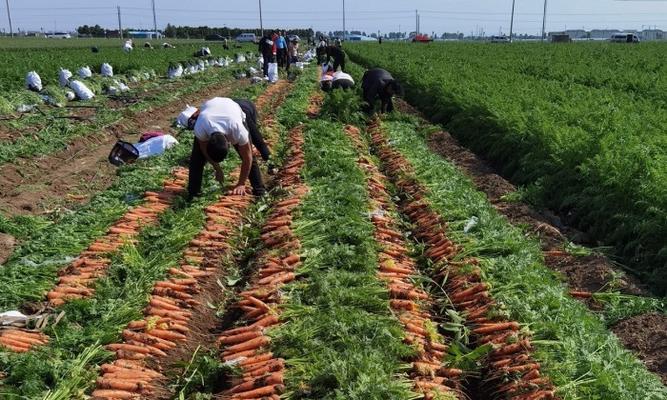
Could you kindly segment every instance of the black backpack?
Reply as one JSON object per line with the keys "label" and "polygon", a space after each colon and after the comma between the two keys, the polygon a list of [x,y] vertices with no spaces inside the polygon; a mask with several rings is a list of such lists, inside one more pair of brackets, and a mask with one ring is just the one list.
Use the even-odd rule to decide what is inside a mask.
{"label": "black backpack", "polygon": [[109,155],[108,159],[110,163],[116,166],[120,166],[131,163],[137,160],[139,156],[138,150],[130,143],[123,141],[118,141],[114,146]]}

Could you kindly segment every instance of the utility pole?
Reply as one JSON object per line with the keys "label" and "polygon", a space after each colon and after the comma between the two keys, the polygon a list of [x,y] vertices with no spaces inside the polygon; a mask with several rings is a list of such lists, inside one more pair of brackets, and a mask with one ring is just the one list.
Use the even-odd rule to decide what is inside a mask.
{"label": "utility pole", "polygon": [[343,10],[342,8],[343,13],[343,36],[342,40],[345,41],[346,35],[346,15],[345,4],[345,0],[342,0],[342,1]]}
{"label": "utility pole", "polygon": [[158,34],[157,27],[156,15],[155,0],[152,0],[152,10],[153,14],[154,30],[155,38],[157,39]]}
{"label": "utility pole", "polygon": [[511,23],[510,26],[510,33],[509,38],[511,43],[513,40],[513,30],[515,11],[515,4],[516,0],[513,0],[512,3]]}
{"label": "utility pole", "polygon": [[546,37],[546,24],[547,6],[547,0],[544,0],[544,10],[543,17],[542,36],[542,42],[544,42]]}
{"label": "utility pole", "polygon": [[118,21],[119,27],[119,34],[122,41],[123,39],[123,33],[121,15],[121,11],[120,6],[117,6]]}
{"label": "utility pole", "polygon": [[418,10],[415,10],[416,23],[415,34],[415,38],[419,33],[419,17]]}
{"label": "utility pole", "polygon": [[260,28],[262,37],[264,37],[263,21],[262,16],[262,4],[261,0],[259,0],[259,10],[260,24]]}
{"label": "utility pole", "polygon": [[10,33],[10,37],[13,37],[13,29],[11,15],[10,11],[9,0],[6,0],[6,4],[8,20],[9,24]]}

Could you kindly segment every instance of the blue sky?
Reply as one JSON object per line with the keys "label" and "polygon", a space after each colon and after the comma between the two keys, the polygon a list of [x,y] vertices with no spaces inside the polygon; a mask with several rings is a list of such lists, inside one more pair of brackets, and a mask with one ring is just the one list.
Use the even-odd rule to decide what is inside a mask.
{"label": "blue sky", "polygon": [[[461,1],[439,0],[414,0],[410,1],[390,0],[346,0],[347,29],[370,32],[409,31],[415,30],[415,9],[421,10],[421,32],[462,32],[469,34],[483,29],[488,35],[509,30],[511,0],[471,0]],[[9,0],[15,29],[71,30],[82,24],[98,24],[108,28],[117,27],[116,5],[121,6],[124,26],[139,28],[152,28],[151,0],[137,0],[98,1],[88,0]],[[604,28],[641,29],[652,25],[667,31],[667,0],[549,0],[547,30]],[[249,27],[258,26],[258,0],[228,0],[222,1],[200,0],[156,0],[158,28],[168,24]],[[265,26],[306,27],[328,31],[342,28],[342,0],[335,0],[327,2],[308,0],[262,0]],[[542,25],[543,0],[516,0],[515,32],[538,33]],[[5,5],[1,1],[0,29],[8,29]]]}

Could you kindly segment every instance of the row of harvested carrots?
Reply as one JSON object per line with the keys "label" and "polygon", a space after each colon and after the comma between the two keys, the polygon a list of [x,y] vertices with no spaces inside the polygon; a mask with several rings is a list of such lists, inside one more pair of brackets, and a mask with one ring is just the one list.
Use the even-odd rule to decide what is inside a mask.
{"label": "row of harvested carrots", "polygon": [[509,320],[497,312],[497,307],[489,292],[489,287],[481,278],[481,272],[475,259],[469,259],[459,263],[449,261],[459,252],[458,247],[447,238],[446,231],[447,224],[432,208],[426,199],[426,188],[417,181],[413,168],[400,152],[390,146],[378,121],[369,124],[372,140],[388,174],[396,184],[399,191],[405,194],[405,200],[401,205],[401,211],[415,224],[414,237],[425,244],[425,255],[437,265],[442,266],[442,270],[436,278],[436,282],[444,287],[452,304],[466,319],[465,324],[469,327],[478,346],[489,344],[493,347],[485,362],[483,379],[489,388],[487,395],[496,398],[509,398],[518,400],[556,399],[554,387],[548,378],[541,376],[539,364],[531,356],[531,346],[530,337],[520,331],[520,325],[515,321]]}
{"label": "row of harvested carrots", "polygon": [[[385,183],[387,179],[378,169],[372,161],[363,155],[358,163],[367,176],[368,192],[371,198],[372,215],[371,220],[375,228],[374,237],[380,247],[378,276],[387,283],[390,297],[390,306],[405,329],[405,342],[418,350],[417,357],[411,360],[410,378],[414,383],[415,392],[422,393],[425,400],[432,400],[447,395],[463,399],[460,377],[464,371],[453,368],[447,368],[442,365],[448,350],[443,338],[437,331],[437,324],[428,310],[433,302],[431,296],[424,290],[415,286],[413,279],[418,273],[414,260],[407,255],[406,240],[392,215],[395,210]],[[347,132],[363,154],[367,148],[360,140],[358,129],[354,127],[346,127]]]}
{"label": "row of harvested carrots", "polygon": [[[117,250],[126,243],[134,242],[141,229],[156,222],[160,214],[170,207],[175,197],[184,191],[187,178],[187,169],[179,168],[173,172],[173,177],[167,178],[164,182],[162,192],[145,192],[144,197],[144,203],[130,210],[109,229],[106,235],[96,240],[69,265],[59,272],[57,285],[46,294],[50,306],[55,307],[63,305],[67,300],[86,298],[94,295],[94,285],[97,279],[105,275],[111,261],[106,255]],[[0,331],[0,345],[17,352],[25,352],[36,346],[47,344],[49,339],[46,335],[22,329],[8,329]]]}
{"label": "row of harvested carrots", "polygon": [[97,388],[91,395],[96,399],[162,398],[168,391],[158,383],[164,379],[160,371],[160,359],[168,356],[168,352],[175,349],[188,338],[194,308],[201,305],[197,297],[201,290],[202,284],[216,274],[217,266],[229,252],[230,246],[227,242],[243,220],[244,213],[253,201],[251,196],[235,196],[227,195],[206,209],[206,227],[189,244],[183,255],[183,259],[180,266],[169,269],[167,279],[155,283],[143,320],[131,322],[123,332],[123,342],[107,345],[108,350],[115,352],[115,362],[102,366],[102,375],[97,381]]}
{"label": "row of harvested carrots", "polygon": [[279,291],[280,287],[296,278],[295,271],[301,263],[299,254],[300,243],[291,230],[292,214],[308,191],[301,181],[300,172],[305,163],[302,128],[298,127],[290,132],[289,139],[292,150],[291,158],[277,177],[277,182],[288,194],[286,198],[276,204],[262,228],[261,237],[265,249],[260,255],[260,267],[250,287],[240,294],[241,300],[234,306],[242,311],[242,320],[245,325],[229,329],[221,333],[218,339],[222,351],[221,356],[226,363],[238,366],[242,371],[242,375],[234,379],[231,388],[223,394],[224,398],[233,399],[279,399],[284,389],[284,375],[285,363],[283,359],[277,358],[268,350],[270,339],[266,334],[267,329],[278,324],[280,311],[279,306],[281,300]]}

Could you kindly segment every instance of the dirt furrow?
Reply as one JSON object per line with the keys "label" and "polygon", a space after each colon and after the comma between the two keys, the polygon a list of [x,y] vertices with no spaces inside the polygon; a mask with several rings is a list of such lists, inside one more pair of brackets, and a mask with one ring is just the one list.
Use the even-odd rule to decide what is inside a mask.
{"label": "dirt furrow", "polygon": [[371,220],[375,228],[374,238],[381,249],[378,255],[379,263],[378,277],[387,283],[390,297],[390,307],[406,331],[405,342],[418,350],[417,358],[410,360],[410,378],[414,383],[414,391],[424,394],[424,399],[436,399],[449,395],[461,399],[466,398],[462,391],[461,378],[463,371],[453,368],[447,368],[442,365],[449,349],[444,338],[438,331],[438,323],[430,310],[434,307],[434,299],[425,290],[415,285],[415,278],[420,275],[415,260],[407,254],[407,241],[394,216],[396,211],[386,185],[387,179],[378,169],[371,159],[363,155],[368,152],[368,148],[361,140],[358,128],[346,125],[345,129],[361,155],[357,163],[367,176],[368,192],[371,199]]}
{"label": "dirt furrow", "polygon": [[415,226],[413,234],[416,239],[425,244],[425,256],[438,267],[438,275],[430,277],[445,289],[449,299],[457,311],[464,316],[466,326],[470,329],[472,338],[477,346],[489,345],[490,350],[484,362],[480,387],[474,389],[476,397],[485,398],[511,397],[515,399],[555,399],[554,386],[548,378],[541,376],[539,364],[532,357],[532,347],[530,338],[516,321],[512,321],[503,316],[490,294],[488,285],[483,280],[475,259],[467,259],[460,262],[450,261],[461,249],[447,238],[447,225],[425,199],[426,188],[417,181],[409,163],[401,154],[390,146],[377,120],[369,125],[372,141],[389,177],[404,197],[398,207]]}

